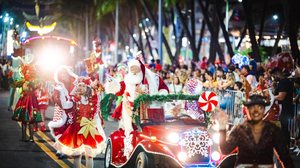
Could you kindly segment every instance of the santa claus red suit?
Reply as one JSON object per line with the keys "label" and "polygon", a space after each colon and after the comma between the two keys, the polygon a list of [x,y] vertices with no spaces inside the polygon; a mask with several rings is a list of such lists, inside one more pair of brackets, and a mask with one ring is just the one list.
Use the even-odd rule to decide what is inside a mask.
{"label": "santa claus red suit", "polygon": [[124,155],[128,158],[132,149],[132,137],[131,132],[133,131],[132,122],[132,116],[133,102],[139,95],[144,94],[148,94],[152,95],[159,94],[168,94],[169,90],[167,86],[159,76],[144,66],[144,64],[140,61],[135,59],[128,62],[128,73],[124,76],[124,81],[120,82],[116,80],[111,78],[107,81],[105,85],[105,89],[106,93],[112,93],[118,96],[123,96],[122,102],[117,106],[112,116],[114,119],[120,120],[119,125],[120,128],[124,129],[125,134],[124,145]]}

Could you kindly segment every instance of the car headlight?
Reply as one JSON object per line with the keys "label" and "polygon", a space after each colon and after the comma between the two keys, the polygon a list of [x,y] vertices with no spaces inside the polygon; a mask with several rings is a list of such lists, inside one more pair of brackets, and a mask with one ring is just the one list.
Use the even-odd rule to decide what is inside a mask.
{"label": "car headlight", "polygon": [[218,151],[214,151],[213,153],[212,151],[211,157],[213,161],[218,161],[221,157],[220,153]]}
{"label": "car headlight", "polygon": [[220,136],[220,134],[218,133],[214,133],[212,136],[213,142],[217,144],[219,144]]}
{"label": "car headlight", "polygon": [[177,156],[179,161],[184,162],[187,160],[187,154],[184,152],[179,152]]}
{"label": "car headlight", "polygon": [[180,139],[180,137],[178,133],[173,132],[169,134],[168,133],[167,139],[169,142],[174,143],[178,143]]}

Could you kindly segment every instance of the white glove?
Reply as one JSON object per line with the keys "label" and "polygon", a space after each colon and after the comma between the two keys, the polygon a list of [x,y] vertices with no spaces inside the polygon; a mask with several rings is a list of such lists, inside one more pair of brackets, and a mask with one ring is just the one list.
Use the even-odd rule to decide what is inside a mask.
{"label": "white glove", "polygon": [[114,94],[120,91],[121,87],[119,82],[115,79],[113,78],[109,78],[105,84],[104,87],[105,87],[105,91],[106,93],[110,93]]}
{"label": "white glove", "polygon": [[223,111],[221,110],[217,110],[216,121],[219,126],[219,130],[226,130],[226,126],[228,122],[228,118],[229,118],[227,114]]}

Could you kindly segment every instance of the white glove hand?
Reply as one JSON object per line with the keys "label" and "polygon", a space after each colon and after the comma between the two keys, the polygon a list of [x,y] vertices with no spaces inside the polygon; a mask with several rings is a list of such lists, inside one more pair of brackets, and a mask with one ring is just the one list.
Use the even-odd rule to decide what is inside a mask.
{"label": "white glove hand", "polygon": [[228,122],[228,118],[229,118],[227,114],[223,111],[221,110],[217,110],[216,121],[219,126],[219,130],[225,130],[226,128],[226,126]]}
{"label": "white glove hand", "polygon": [[105,84],[104,86],[105,90],[106,93],[110,93],[114,94],[120,91],[121,87],[119,82],[115,79],[113,78],[109,78]]}

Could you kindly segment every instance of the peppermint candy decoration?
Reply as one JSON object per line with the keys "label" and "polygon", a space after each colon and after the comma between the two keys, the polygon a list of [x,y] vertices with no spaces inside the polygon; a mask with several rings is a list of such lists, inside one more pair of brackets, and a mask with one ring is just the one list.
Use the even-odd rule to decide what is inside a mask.
{"label": "peppermint candy decoration", "polygon": [[203,111],[208,112],[213,111],[216,107],[218,104],[218,98],[216,93],[215,92],[205,91],[207,92],[203,92],[200,96],[198,102],[199,106]]}

